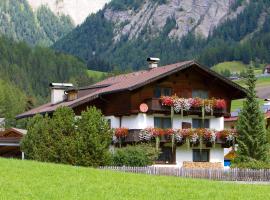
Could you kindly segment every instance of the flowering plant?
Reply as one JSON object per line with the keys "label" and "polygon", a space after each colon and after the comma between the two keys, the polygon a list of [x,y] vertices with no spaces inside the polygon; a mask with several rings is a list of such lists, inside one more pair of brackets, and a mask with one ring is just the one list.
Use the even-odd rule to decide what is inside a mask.
{"label": "flowering plant", "polygon": [[142,141],[150,141],[152,139],[152,135],[150,129],[149,128],[147,129],[142,129],[139,134],[139,140]]}
{"label": "flowering plant", "polygon": [[175,132],[175,130],[170,128],[171,129],[165,129],[164,131],[164,135],[166,135],[170,136],[174,134]]}
{"label": "flowering plant", "polygon": [[190,99],[178,98],[174,98],[174,109],[176,113],[179,113],[180,110],[188,111],[191,107],[192,105],[193,99],[189,98]]}
{"label": "flowering plant", "polygon": [[203,100],[201,98],[197,98],[197,97],[193,99],[192,103],[192,107],[197,108],[199,108],[203,106]]}
{"label": "flowering plant", "polygon": [[163,129],[159,128],[153,128],[149,127],[151,128],[146,128],[144,131],[145,133],[151,135],[152,137],[156,137],[161,136],[165,134],[165,131]]}
{"label": "flowering plant", "polygon": [[114,135],[118,138],[122,137],[126,137],[128,134],[128,130],[130,129],[126,128],[116,128],[114,131]]}
{"label": "flowering plant", "polygon": [[163,106],[173,106],[174,105],[174,101],[173,97],[169,96],[162,96],[161,98],[161,102]]}
{"label": "flowering plant", "polygon": [[228,130],[223,130],[218,132],[217,134],[219,138],[224,139],[229,142],[234,140],[237,135],[237,133],[235,129],[226,129]]}
{"label": "flowering plant", "polygon": [[224,99],[217,99],[216,98],[214,107],[218,109],[225,109],[226,107],[226,103]]}
{"label": "flowering plant", "polygon": [[213,99],[206,99],[205,101],[204,99],[205,110],[207,113],[211,113],[212,115],[213,109],[213,108],[215,100]]}

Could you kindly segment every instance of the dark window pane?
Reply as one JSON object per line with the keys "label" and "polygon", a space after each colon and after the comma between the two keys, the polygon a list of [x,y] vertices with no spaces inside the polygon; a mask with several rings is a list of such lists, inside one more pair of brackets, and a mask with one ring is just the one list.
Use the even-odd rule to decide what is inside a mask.
{"label": "dark window pane", "polygon": [[210,123],[209,119],[204,119],[204,123],[202,119],[192,119],[192,127],[195,128],[209,128],[210,127]]}
{"label": "dark window pane", "polygon": [[154,117],[154,127],[157,128],[162,128],[164,129],[171,128],[171,119],[169,118],[158,117]]}
{"label": "dark window pane", "polygon": [[193,98],[197,97],[205,99],[208,98],[208,92],[204,90],[193,90],[192,92],[192,96]]}
{"label": "dark window pane", "polygon": [[171,119],[169,118],[163,118],[163,127],[164,129],[171,128]]}
{"label": "dark window pane", "polygon": [[171,96],[172,95],[172,91],[171,88],[164,88],[163,91],[163,95],[166,96]]}
{"label": "dark window pane", "polygon": [[154,97],[157,98],[161,97],[161,88],[158,87],[154,89]]}
{"label": "dark window pane", "polygon": [[193,162],[209,162],[209,149],[193,149]]}
{"label": "dark window pane", "polygon": [[161,153],[158,158],[157,161],[160,163],[172,163],[173,161],[173,155],[172,148],[170,147],[161,147]]}
{"label": "dark window pane", "polygon": [[162,128],[161,118],[159,117],[154,117],[154,127],[157,128]]}

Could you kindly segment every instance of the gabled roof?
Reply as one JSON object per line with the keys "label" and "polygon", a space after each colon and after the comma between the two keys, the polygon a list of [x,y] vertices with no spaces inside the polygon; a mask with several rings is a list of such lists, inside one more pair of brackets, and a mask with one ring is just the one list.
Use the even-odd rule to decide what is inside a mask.
{"label": "gabled roof", "polygon": [[[62,102],[58,104],[54,105],[49,103],[36,108],[21,114],[17,116],[17,119],[32,116],[38,113],[43,114],[52,112],[59,107],[64,106],[68,106],[72,108],[93,100],[103,95],[125,91],[131,91],[153,82],[172,74],[188,68],[194,66],[195,66],[210,74],[226,84],[227,84],[234,88],[240,92],[240,96],[245,96],[246,92],[244,88],[224,77],[213,71],[208,68],[201,65],[195,61],[192,60],[159,67],[152,69],[129,73],[116,76],[108,78],[91,86],[83,88],[81,90],[89,90],[89,92],[85,92],[78,96],[78,99],[71,101]],[[79,93],[81,92],[79,88]]]}

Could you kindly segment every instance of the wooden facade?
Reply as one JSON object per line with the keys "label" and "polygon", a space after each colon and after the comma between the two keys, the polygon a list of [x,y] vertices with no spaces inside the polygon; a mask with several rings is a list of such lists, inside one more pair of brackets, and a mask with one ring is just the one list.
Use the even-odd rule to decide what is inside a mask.
{"label": "wooden facade", "polygon": [[22,138],[26,133],[26,131],[24,130],[13,128],[11,128],[4,131],[0,132],[0,157],[13,158],[21,158],[23,157],[23,153],[21,151],[20,146],[20,142]]}
{"label": "wooden facade", "polygon": [[192,91],[196,90],[200,90],[207,91],[208,98],[216,98],[225,99],[227,106],[227,110],[221,115],[230,113],[231,104],[231,100],[238,97],[238,91],[233,89],[216,78],[214,76],[194,67],[186,69],[171,75],[149,84],[147,84],[135,90],[131,91],[125,91],[111,94],[107,94],[103,95],[98,99],[81,105],[74,108],[76,114],[80,114],[80,112],[86,109],[86,107],[92,106],[94,105],[102,111],[105,116],[116,115],[114,116],[130,115],[139,113],[139,107],[141,103],[146,103],[150,108],[148,112],[153,113],[165,113],[169,111],[165,109],[156,109],[160,104],[159,99],[154,99],[154,89],[157,87],[164,87],[172,89],[172,93],[180,97],[187,98],[192,98]]}

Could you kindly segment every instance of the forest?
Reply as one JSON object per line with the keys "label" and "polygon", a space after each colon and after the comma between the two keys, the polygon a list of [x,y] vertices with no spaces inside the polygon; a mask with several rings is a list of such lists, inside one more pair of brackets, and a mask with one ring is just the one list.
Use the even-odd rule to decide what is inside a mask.
{"label": "forest", "polygon": [[74,28],[73,22],[70,17],[62,15],[56,16],[48,7],[44,6],[40,7],[37,11],[34,12],[26,0],[0,0],[0,34],[4,35],[17,41],[24,41],[32,46],[36,45],[49,46],[51,45],[59,39],[64,36]]}
{"label": "forest", "polygon": [[0,41],[0,80],[1,84],[0,91],[0,117],[12,118],[17,114],[47,101],[50,94],[49,89],[49,82],[71,82],[78,86],[90,84],[92,81],[87,74],[87,68],[84,63],[73,56],[55,52],[54,50],[44,47],[31,47],[24,42],[16,42],[10,39],[1,36]]}

